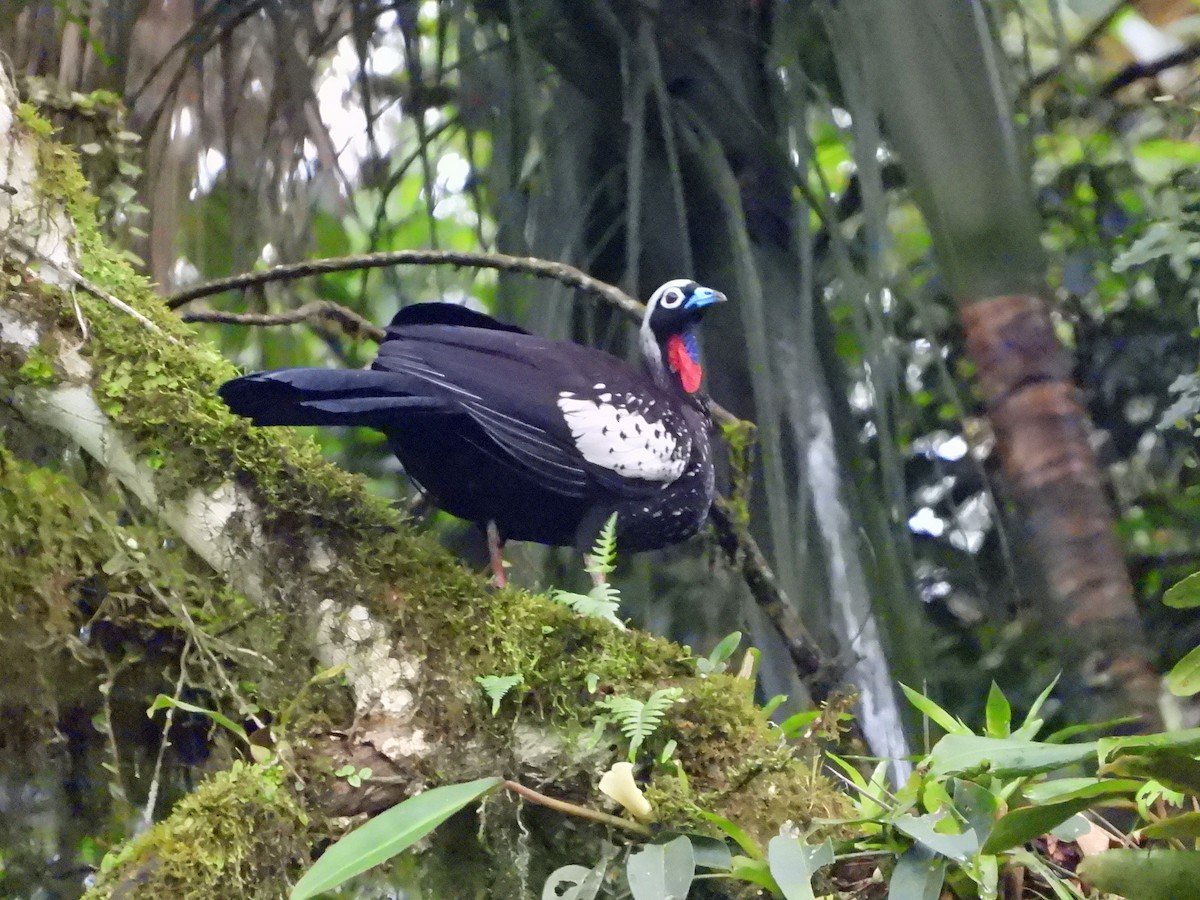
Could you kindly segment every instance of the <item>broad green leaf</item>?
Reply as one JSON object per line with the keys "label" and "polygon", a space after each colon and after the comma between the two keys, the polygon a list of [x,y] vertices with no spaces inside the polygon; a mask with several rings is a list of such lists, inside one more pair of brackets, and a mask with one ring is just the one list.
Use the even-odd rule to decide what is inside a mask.
{"label": "broad green leaf", "polygon": [[626,870],[628,882],[634,900],[686,900],[695,874],[695,861],[691,843],[688,837],[682,835],[667,843],[645,845],[630,856]]}
{"label": "broad green leaf", "polygon": [[1187,753],[1172,751],[1164,751],[1146,754],[1121,756],[1105,766],[1105,774],[1110,774],[1153,779],[1169,789],[1180,792],[1200,795],[1200,762]]}
{"label": "broad green leaf", "polygon": [[732,865],[732,856],[726,841],[702,835],[689,835],[692,844],[693,854],[697,866],[711,869],[728,870]]}
{"label": "broad green leaf", "polygon": [[1011,705],[997,684],[993,681],[990,688],[985,709],[986,732],[989,736],[997,738],[1009,738],[1011,727]]}
{"label": "broad green leaf", "polygon": [[[1101,804],[1103,798],[1115,796],[1106,783],[1097,783],[1088,791],[1076,791],[1070,798],[1055,802],[1017,808],[1000,818],[995,824],[983,846],[982,852],[994,854],[1022,844],[1050,831],[1079,812]],[[1122,788],[1117,794],[1129,793],[1128,788]]]}
{"label": "broad green leaf", "polygon": [[1195,896],[1196,887],[1200,882],[1200,851],[1160,849],[1140,850],[1117,848],[1086,858],[1078,866],[1077,873],[1082,880],[1100,890],[1117,894],[1129,900],[1180,900]]}
{"label": "broad green leaf", "polygon": [[997,739],[974,735],[948,734],[937,743],[929,755],[930,770],[935,776],[963,772],[985,771],[1001,777],[1024,776],[1047,772],[1086,760],[1097,752],[1097,743],[1060,745],[1012,739]]}
{"label": "broad green leaf", "polygon": [[935,813],[922,816],[905,815],[892,820],[890,824],[934,852],[959,862],[963,862],[980,850],[980,841],[973,830],[958,834],[948,834],[937,831],[935,826],[946,817],[944,813]]}
{"label": "broad green leaf", "polygon": [[731,821],[718,814],[703,810],[698,811],[701,816],[716,826],[738,844],[748,857],[755,860],[764,860],[765,856],[761,850],[744,830]]}
{"label": "broad green leaf", "polygon": [[1140,829],[1135,834],[1141,839],[1175,839],[1188,840],[1200,838],[1200,812],[1186,812],[1154,823]]}
{"label": "broad green leaf", "polygon": [[1174,665],[1167,675],[1165,681],[1167,688],[1172,694],[1182,697],[1192,696],[1200,691],[1200,646],[1193,649]]}
{"label": "broad green leaf", "polygon": [[889,883],[888,900],[938,900],[943,886],[947,862],[944,857],[935,854],[918,844],[908,849],[900,856],[894,869]]}
{"label": "broad green leaf", "polygon": [[954,806],[958,813],[981,840],[985,840],[995,822],[1000,801],[986,787],[961,779],[955,779],[953,790]]}
{"label": "broad green leaf", "polygon": [[1195,573],[1179,581],[1166,591],[1163,598],[1163,603],[1169,607],[1183,609],[1200,607],[1200,573]]}
{"label": "broad green leaf", "polygon": [[798,838],[785,835],[777,835],[768,843],[768,857],[769,869],[786,900],[816,900],[812,885],[812,877],[817,870],[834,862],[834,855],[831,841],[827,840],[821,845],[813,846],[805,844]]}
{"label": "broad green leaf", "polygon": [[1191,753],[1200,750],[1200,727],[1174,731],[1164,732],[1147,735],[1136,735],[1120,737],[1102,738],[1097,743],[1097,751],[1100,763],[1104,764],[1118,751],[1124,754],[1137,754],[1167,750],[1174,752]]}
{"label": "broad green leaf", "polygon": [[344,836],[328,848],[292,889],[289,900],[305,900],[340,885],[350,878],[386,861],[414,844],[456,813],[500,785],[502,778],[492,777],[430,789],[390,808]]}
{"label": "broad green leaf", "polygon": [[971,729],[929,698],[902,683],[898,683],[907,698],[921,713],[934,722],[949,734],[971,735]]}
{"label": "broad green leaf", "polygon": [[1055,779],[1026,786],[1022,792],[1029,803],[1037,805],[1062,802],[1078,798],[1110,796],[1128,793],[1136,793],[1143,783],[1132,779],[1099,779],[1092,777]]}
{"label": "broad green leaf", "polygon": [[[541,900],[594,900],[603,884],[609,860],[605,857],[592,869],[577,865],[568,865],[555,870],[548,878],[543,887]],[[561,889],[568,886],[566,890]]]}

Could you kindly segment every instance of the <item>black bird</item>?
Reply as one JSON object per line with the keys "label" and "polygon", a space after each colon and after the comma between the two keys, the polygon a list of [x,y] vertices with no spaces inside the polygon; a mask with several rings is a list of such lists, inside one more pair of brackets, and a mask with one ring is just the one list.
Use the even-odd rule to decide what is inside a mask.
{"label": "black bird", "polygon": [[396,313],[369,371],[298,368],[256,373],[228,381],[219,394],[232,410],[259,425],[361,425],[381,430],[410,477],[444,510],[486,528],[496,581],[504,583],[499,547],[507,539],[576,547],[586,554],[604,522],[616,512],[618,548],[624,553],[655,549],[688,539],[704,524],[714,493],[708,406],[703,392],[696,328],[705,309],[726,297],[685,278],[663,284],[650,298],[639,334],[643,372],[598,349],[540,337],[461,306],[435,302],[410,305]]}

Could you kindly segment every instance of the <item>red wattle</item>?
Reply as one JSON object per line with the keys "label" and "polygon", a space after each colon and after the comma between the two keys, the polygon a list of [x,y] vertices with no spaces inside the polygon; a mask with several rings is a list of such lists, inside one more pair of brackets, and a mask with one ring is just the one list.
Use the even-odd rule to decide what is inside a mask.
{"label": "red wattle", "polygon": [[702,373],[701,366],[694,360],[689,352],[683,339],[677,335],[672,335],[667,342],[667,361],[670,368],[679,375],[684,390],[691,394],[698,391],[701,385]]}

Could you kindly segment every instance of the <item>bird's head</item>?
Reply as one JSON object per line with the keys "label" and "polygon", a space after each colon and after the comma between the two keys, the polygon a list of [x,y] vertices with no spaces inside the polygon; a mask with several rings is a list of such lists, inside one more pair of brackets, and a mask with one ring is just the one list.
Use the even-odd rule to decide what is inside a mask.
{"label": "bird's head", "polygon": [[640,343],[646,363],[653,377],[661,384],[677,383],[690,395],[700,390],[702,374],[699,346],[696,329],[707,307],[726,300],[724,293],[700,285],[689,279],[672,279],[661,286],[650,296],[642,323]]}

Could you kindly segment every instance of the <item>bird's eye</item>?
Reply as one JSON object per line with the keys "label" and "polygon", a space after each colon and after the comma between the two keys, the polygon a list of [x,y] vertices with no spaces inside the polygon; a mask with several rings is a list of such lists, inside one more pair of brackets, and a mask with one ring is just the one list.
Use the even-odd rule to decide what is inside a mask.
{"label": "bird's eye", "polygon": [[681,290],[675,288],[671,288],[665,292],[660,299],[659,304],[662,308],[671,309],[678,307],[682,301],[684,296]]}

